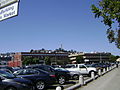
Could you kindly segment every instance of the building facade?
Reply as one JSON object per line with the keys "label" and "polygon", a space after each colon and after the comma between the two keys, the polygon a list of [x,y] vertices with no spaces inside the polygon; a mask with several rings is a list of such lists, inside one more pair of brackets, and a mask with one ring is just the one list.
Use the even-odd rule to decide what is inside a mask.
{"label": "building facade", "polygon": [[95,52],[97,53],[84,53],[84,57],[83,55],[84,60],[89,60],[90,63],[102,63],[109,62],[111,54],[112,53],[99,52]]}
{"label": "building facade", "polygon": [[45,61],[45,58],[48,57],[50,62],[51,62],[51,66],[53,64],[62,64],[64,65],[70,63],[76,63],[76,57],[78,56],[82,56],[85,63],[100,63],[109,62],[110,57],[109,59],[110,55],[111,57],[111,53],[100,52],[90,53],[82,53],[84,52],[76,53],[72,54],[64,52],[17,52],[19,53],[15,53],[13,56],[12,60],[8,62],[8,65],[12,67],[21,66],[23,66],[23,62],[25,61],[24,57],[28,57],[37,58],[39,59],[39,62],[36,64],[41,64],[41,62]]}
{"label": "building facade", "polygon": [[73,61],[73,64],[76,60],[77,55],[78,56],[82,56],[84,60],[84,62],[91,63],[100,63],[109,62],[109,61],[111,54],[111,53],[100,52],[88,53],[81,53],[83,52],[69,55],[69,57],[72,63]]}
{"label": "building facade", "polygon": [[51,64],[57,64],[57,62],[62,62],[63,61],[64,63],[64,60],[68,60],[69,58],[68,57],[68,53],[48,53],[42,52],[44,53],[38,52],[18,52],[20,53],[15,53],[14,56],[13,61],[12,59],[9,63],[9,65],[14,67],[17,66],[22,66],[22,62],[24,61],[24,57],[30,57],[35,58],[39,58],[39,63],[38,64],[42,61],[44,61],[45,57],[49,57],[51,61]]}

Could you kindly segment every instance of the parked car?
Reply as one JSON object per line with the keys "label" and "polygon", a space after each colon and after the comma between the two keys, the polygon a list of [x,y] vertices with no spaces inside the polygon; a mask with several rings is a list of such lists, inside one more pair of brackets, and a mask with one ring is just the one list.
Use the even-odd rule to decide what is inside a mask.
{"label": "parked car", "polygon": [[16,71],[24,68],[21,67],[12,67],[13,71]]}
{"label": "parked car", "polygon": [[[69,71],[70,72],[71,78],[71,79],[78,80],[80,75],[81,75],[80,72],[76,71]],[[59,70],[67,71],[69,70],[67,70],[64,68],[56,68],[54,69]]]}
{"label": "parked car", "polygon": [[67,69],[69,71],[77,71],[81,73],[79,74],[88,75],[90,76],[93,71],[96,75],[97,73],[98,72],[96,68],[92,67],[88,67],[84,64],[67,64],[65,69]]}
{"label": "parked car", "polygon": [[57,81],[59,84],[65,84],[66,81],[69,81],[70,77],[71,79],[70,72],[69,71],[57,70],[56,70],[52,67],[48,65],[28,65],[30,66],[26,66],[26,68],[34,68],[32,69],[37,68],[38,68],[43,70],[49,72],[55,73]]}
{"label": "parked car", "polygon": [[91,64],[91,66],[97,68],[98,69],[102,69],[112,66],[108,63],[95,63]]}
{"label": "parked car", "polygon": [[12,73],[18,77],[26,78],[27,79],[31,80],[34,84],[36,89],[38,90],[42,90],[46,88],[48,86],[56,83],[56,81],[55,74],[53,73],[49,73],[40,69],[20,69],[22,70],[14,71],[16,72]]}
{"label": "parked car", "polygon": [[80,75],[81,75],[81,73],[77,71],[70,71],[71,78],[75,80],[78,80]]}
{"label": "parked car", "polygon": [[11,71],[12,72],[14,72],[13,68],[8,66],[0,66],[0,69],[7,69]]}
{"label": "parked car", "polygon": [[34,88],[33,83],[29,80],[22,78],[18,78],[13,75],[13,74],[3,71],[0,70],[0,90],[34,90]]}
{"label": "parked car", "polygon": [[0,69],[1,71],[5,71],[9,73],[14,73],[12,72],[8,69]]}

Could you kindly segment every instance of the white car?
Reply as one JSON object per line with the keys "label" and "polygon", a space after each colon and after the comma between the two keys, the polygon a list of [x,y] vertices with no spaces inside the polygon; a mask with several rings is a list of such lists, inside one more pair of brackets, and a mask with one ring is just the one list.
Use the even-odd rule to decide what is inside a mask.
{"label": "white car", "polygon": [[81,73],[79,74],[81,74],[85,75],[83,74],[87,75],[91,75],[91,74],[93,71],[96,75],[97,73],[98,72],[96,68],[92,67],[88,67],[84,64],[67,64],[65,69],[67,69],[69,71],[77,71]]}

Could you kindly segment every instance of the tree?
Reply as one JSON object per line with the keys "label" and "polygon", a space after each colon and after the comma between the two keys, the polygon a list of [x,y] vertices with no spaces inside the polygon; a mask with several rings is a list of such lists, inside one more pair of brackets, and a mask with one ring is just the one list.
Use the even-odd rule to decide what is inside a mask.
{"label": "tree", "polygon": [[119,48],[120,50],[120,0],[100,0],[98,4],[98,6],[92,5],[92,10],[95,15],[95,18],[99,18],[101,17],[103,18],[102,21],[107,27],[108,25],[108,28],[106,32],[107,33],[107,37],[110,43],[113,43],[114,42],[118,49]]}
{"label": "tree", "polygon": [[45,64],[50,65],[51,65],[51,62],[50,57],[46,56],[44,60],[45,60]]}
{"label": "tree", "polygon": [[76,63],[84,63],[84,61],[83,56],[80,55],[76,57]]}
{"label": "tree", "polygon": [[38,64],[39,62],[39,58],[36,58],[36,57],[32,59],[32,64]]}
{"label": "tree", "polygon": [[32,63],[32,57],[28,56],[24,56],[23,59],[23,63],[22,61],[23,65],[27,65]]}
{"label": "tree", "polygon": [[110,58],[110,62],[115,62],[118,58],[118,56],[111,55],[109,58]]}

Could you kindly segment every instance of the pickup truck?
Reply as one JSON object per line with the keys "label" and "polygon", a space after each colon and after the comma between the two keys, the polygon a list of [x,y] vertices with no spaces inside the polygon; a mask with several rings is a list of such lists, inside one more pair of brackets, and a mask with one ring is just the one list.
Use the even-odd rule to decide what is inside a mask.
{"label": "pickup truck", "polygon": [[96,75],[98,71],[97,69],[93,67],[89,67],[84,64],[67,64],[65,68],[66,69],[69,71],[78,71],[82,74],[85,75],[89,75],[90,76],[93,71]]}

